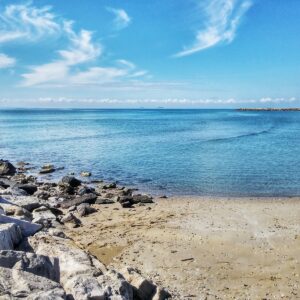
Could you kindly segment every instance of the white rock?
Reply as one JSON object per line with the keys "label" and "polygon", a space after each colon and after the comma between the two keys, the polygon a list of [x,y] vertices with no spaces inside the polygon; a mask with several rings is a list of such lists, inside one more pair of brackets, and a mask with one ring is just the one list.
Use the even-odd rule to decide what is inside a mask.
{"label": "white rock", "polygon": [[18,225],[20,228],[23,236],[26,237],[30,236],[34,234],[42,228],[42,225],[33,223],[8,216],[0,215],[0,223],[12,223]]}
{"label": "white rock", "polygon": [[11,269],[15,269],[28,272],[38,276],[45,277],[51,280],[58,282],[59,280],[59,262],[57,258],[51,258],[47,256],[39,255],[29,252],[18,251],[8,250],[0,250],[0,267],[8,268]]}
{"label": "white rock", "polygon": [[43,299],[48,300],[61,300],[65,299],[65,293],[60,284],[43,277],[37,276],[33,274],[19,270],[13,269],[4,268],[0,267],[0,299],[18,299],[39,300]]}
{"label": "white rock", "polygon": [[[14,245],[15,246],[21,242],[22,238],[22,234],[20,228],[14,224],[10,224],[12,223],[8,224],[0,224],[0,250],[5,250],[14,249]],[[1,215],[0,217],[1,219]]]}

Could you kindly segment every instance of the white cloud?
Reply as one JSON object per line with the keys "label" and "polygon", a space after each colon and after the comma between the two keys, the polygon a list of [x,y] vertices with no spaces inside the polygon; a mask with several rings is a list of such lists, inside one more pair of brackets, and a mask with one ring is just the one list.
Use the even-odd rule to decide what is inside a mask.
{"label": "white cloud", "polygon": [[4,54],[0,53],[0,69],[3,68],[9,68],[14,66],[16,62],[15,58],[10,57]]}
{"label": "white cloud", "polygon": [[44,6],[40,8],[34,7],[30,3],[17,5],[12,4],[5,7],[3,11],[0,12],[0,43],[4,43],[9,42],[15,40],[36,40],[42,37],[56,33],[60,32],[60,25],[55,21],[56,17],[51,11],[51,6]]}
{"label": "white cloud", "polygon": [[205,0],[201,8],[202,13],[200,13],[201,17],[204,18],[204,29],[199,30],[196,35],[196,41],[190,46],[185,48],[174,56],[179,57],[190,55],[222,43],[230,43],[234,40],[239,25],[244,15],[253,3],[249,0]]}
{"label": "white cloud", "polygon": [[107,10],[113,14],[115,16],[114,21],[115,28],[118,30],[126,28],[130,23],[131,21],[131,19],[127,13],[124,9],[118,9],[110,7],[107,7]]}

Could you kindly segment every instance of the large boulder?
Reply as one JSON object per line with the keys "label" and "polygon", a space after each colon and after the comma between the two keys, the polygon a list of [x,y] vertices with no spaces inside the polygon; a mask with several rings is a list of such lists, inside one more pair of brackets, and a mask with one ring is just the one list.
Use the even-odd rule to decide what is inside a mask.
{"label": "large boulder", "polygon": [[5,268],[0,267],[0,299],[6,300],[11,299],[21,299],[36,300],[40,299],[55,300],[64,300],[66,296],[65,292],[59,283],[50,280],[44,277],[38,276],[30,273],[15,269],[11,269]]}
{"label": "large boulder", "polygon": [[16,172],[16,168],[7,160],[2,160],[1,158],[0,163],[0,176],[13,176]]}
{"label": "large boulder", "polygon": [[33,218],[32,222],[40,224],[44,226],[45,227],[51,227],[52,222],[55,221],[56,221],[56,217],[49,208],[45,206],[42,206],[38,208],[34,210],[33,210],[32,214]]}
{"label": "large boulder", "polygon": [[67,293],[73,296],[75,300],[100,299],[105,299],[103,288],[95,278],[103,273],[93,265],[91,257],[85,252],[77,247],[69,240],[47,235],[42,233],[39,233],[28,239],[31,246],[37,254],[50,256],[59,258],[60,272],[60,282]]}
{"label": "large boulder", "polygon": [[14,247],[20,243],[23,237],[20,229],[17,225],[10,223],[8,224],[0,224],[0,250],[7,250],[14,249]]}
{"label": "large boulder", "polygon": [[54,281],[59,282],[59,264],[58,258],[49,258],[48,256],[38,255],[34,253],[18,251],[8,250],[2,250],[0,253],[0,267],[8,268],[11,269],[15,269],[28,272],[39,276],[47,278]]}
{"label": "large boulder", "polygon": [[31,196],[6,196],[5,199],[0,197],[0,204],[2,203],[6,203],[16,205],[21,207],[31,212],[32,211],[37,208],[41,206],[40,200],[38,198]]}
{"label": "large boulder", "polygon": [[14,224],[20,227],[21,231],[23,236],[26,237],[33,235],[37,232],[42,228],[42,225],[34,223],[29,222],[24,220],[22,220],[8,216],[2,215],[0,215],[0,224]]}

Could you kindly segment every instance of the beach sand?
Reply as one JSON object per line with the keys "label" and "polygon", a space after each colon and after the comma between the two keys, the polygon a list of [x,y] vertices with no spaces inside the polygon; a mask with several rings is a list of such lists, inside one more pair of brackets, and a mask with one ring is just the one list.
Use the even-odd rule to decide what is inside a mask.
{"label": "beach sand", "polygon": [[80,247],[87,250],[107,265],[111,265],[120,270],[125,265],[136,267],[148,278],[168,288],[173,294],[175,299],[300,299],[300,198],[202,198],[176,197],[168,199],[155,199],[156,203],[123,210],[118,203],[110,205],[95,205],[97,212],[82,219],[83,226],[66,232]]}

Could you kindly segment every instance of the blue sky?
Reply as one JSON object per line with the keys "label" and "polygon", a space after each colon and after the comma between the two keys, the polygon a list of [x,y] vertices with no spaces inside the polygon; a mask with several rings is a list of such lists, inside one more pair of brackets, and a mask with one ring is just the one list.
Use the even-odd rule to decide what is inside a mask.
{"label": "blue sky", "polygon": [[228,107],[253,106],[300,106],[300,0],[136,0],[74,0],[66,1],[56,0],[16,1],[0,0],[0,106],[45,107]]}

